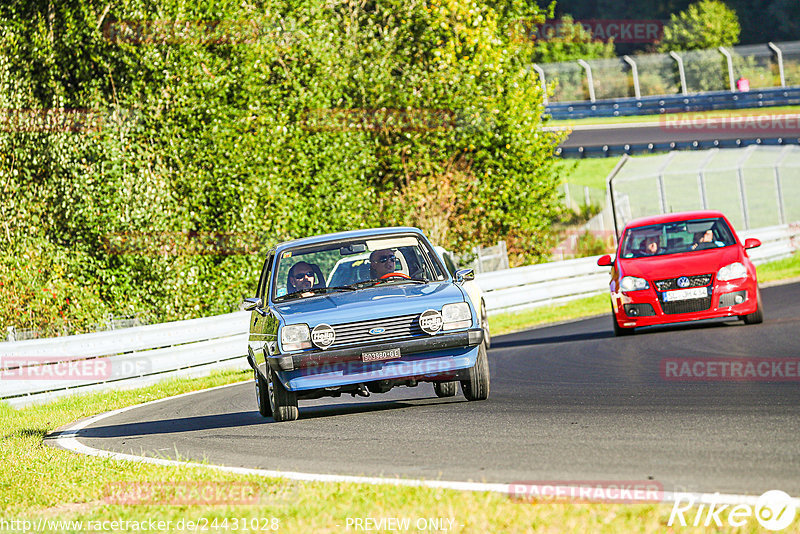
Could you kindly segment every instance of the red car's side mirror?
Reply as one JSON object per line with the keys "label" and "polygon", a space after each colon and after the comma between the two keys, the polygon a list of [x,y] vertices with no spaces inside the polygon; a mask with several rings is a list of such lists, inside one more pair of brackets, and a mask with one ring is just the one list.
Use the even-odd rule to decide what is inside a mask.
{"label": "red car's side mirror", "polygon": [[597,260],[597,265],[600,266],[610,266],[614,263],[610,255],[607,254],[602,256]]}
{"label": "red car's side mirror", "polygon": [[759,239],[753,238],[749,238],[745,240],[744,247],[745,249],[749,249],[756,248],[761,246],[761,242]]}

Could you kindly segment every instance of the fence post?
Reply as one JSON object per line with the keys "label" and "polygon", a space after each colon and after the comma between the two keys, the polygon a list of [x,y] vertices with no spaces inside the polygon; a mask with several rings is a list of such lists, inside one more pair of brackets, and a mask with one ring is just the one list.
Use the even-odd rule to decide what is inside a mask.
{"label": "fence post", "polygon": [[687,96],[688,92],[686,85],[686,81],[684,65],[682,59],[678,54],[673,51],[670,51],[669,54],[677,63],[678,66],[681,85],[682,94]]}
{"label": "fence post", "polygon": [[628,55],[624,55],[623,59],[631,68],[632,75],[634,84],[634,88],[635,98],[640,99],[641,97],[639,80],[638,73],[638,69],[636,64],[634,60]]}
{"label": "fence post", "polygon": [[565,198],[565,202],[567,206],[569,209],[573,209],[572,206],[572,202],[570,193],[569,184],[568,182],[564,182]]}
{"label": "fence post", "polygon": [[707,193],[705,183],[705,169],[718,151],[718,148],[713,148],[709,150],[709,154],[705,160],[701,164],[698,174],[698,185],[702,203],[702,209],[708,209]]}
{"label": "fence post", "polygon": [[548,105],[547,88],[546,83],[546,79],[544,70],[538,65],[534,63],[532,67],[537,73],[540,79],[542,90],[543,99],[543,103],[546,107]]}
{"label": "fence post", "polygon": [[10,342],[14,342],[16,341],[16,337],[15,328],[14,326],[8,326],[7,329],[7,341]]}
{"label": "fence post", "polygon": [[781,87],[786,87],[786,83],[785,79],[782,52],[779,47],[772,42],[768,42],[769,48],[775,52],[778,62],[779,72]]}
{"label": "fence post", "polygon": [[756,149],[757,145],[750,145],[745,149],[745,153],[739,161],[737,166],[737,170],[740,194],[742,212],[744,221],[745,229],[750,229],[748,210],[747,207],[747,200],[744,179],[744,164],[751,155],[754,150]]}
{"label": "fence post", "polygon": [[665,170],[671,162],[677,153],[676,151],[671,151],[667,157],[663,165],[659,168],[657,178],[660,205],[662,214],[668,213],[667,212],[666,194],[663,175]]}
{"label": "fence post", "polygon": [[593,104],[596,100],[595,96],[595,92],[593,84],[593,79],[591,67],[588,62],[582,59],[579,59],[578,62],[585,70],[588,84],[590,100]]}
{"label": "fence post", "polygon": [[781,185],[780,173],[779,169],[786,157],[788,156],[791,149],[791,145],[788,145],[783,148],[779,157],[774,167],[774,173],[776,185],[777,200],[778,206],[779,220],[780,224],[786,224],[785,212],[783,195]]}
{"label": "fence post", "polygon": [[736,88],[734,80],[733,64],[731,55],[724,47],[720,46],[719,51],[725,56],[727,64],[728,69],[729,85],[731,92],[735,92]]}
{"label": "fence post", "polygon": [[500,269],[509,269],[509,264],[508,257],[507,248],[505,240],[498,241],[499,252],[501,256]]}
{"label": "fence post", "polygon": [[584,198],[585,204],[587,207],[591,205],[591,201],[589,192],[589,188],[588,186],[584,186]]}

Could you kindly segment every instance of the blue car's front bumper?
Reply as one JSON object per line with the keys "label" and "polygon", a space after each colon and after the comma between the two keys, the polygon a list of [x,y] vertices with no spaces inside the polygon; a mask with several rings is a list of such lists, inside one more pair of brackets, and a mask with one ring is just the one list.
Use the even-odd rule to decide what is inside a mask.
{"label": "blue car's front bumper", "polygon": [[[284,386],[291,391],[302,391],[386,380],[408,379],[427,380],[455,380],[458,376],[458,371],[471,368],[475,365],[478,353],[478,347],[483,340],[483,332],[480,328],[467,331],[416,338],[397,342],[293,355],[289,361],[288,356],[267,358],[268,362]],[[400,348],[401,358],[367,363],[362,361],[362,353],[386,350]]]}

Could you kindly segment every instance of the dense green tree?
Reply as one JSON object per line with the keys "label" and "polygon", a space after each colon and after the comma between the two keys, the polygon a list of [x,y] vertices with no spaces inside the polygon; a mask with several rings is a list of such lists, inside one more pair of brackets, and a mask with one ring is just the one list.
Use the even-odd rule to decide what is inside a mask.
{"label": "dense green tree", "polygon": [[545,257],[552,239],[551,223],[560,207],[553,153],[560,136],[542,129],[542,94],[528,67],[534,55],[529,43],[512,38],[507,29],[512,21],[541,16],[534,3],[517,0],[495,3],[462,0],[317,1],[222,2],[42,0],[0,7],[0,107],[6,113],[0,135],[0,326],[70,325],[79,329],[102,320],[105,313],[150,312],[154,319],[178,319],[229,311],[253,289],[263,248],[280,240],[351,228],[403,224],[418,224],[442,245],[460,251],[506,238],[516,264]]}
{"label": "dense green tree", "polygon": [[698,50],[715,49],[720,46],[732,46],[738,43],[741,29],[736,13],[720,0],[700,0],[678,14],[673,14],[670,19],[670,23],[664,27],[664,35],[660,45],[661,51],[680,50]]}

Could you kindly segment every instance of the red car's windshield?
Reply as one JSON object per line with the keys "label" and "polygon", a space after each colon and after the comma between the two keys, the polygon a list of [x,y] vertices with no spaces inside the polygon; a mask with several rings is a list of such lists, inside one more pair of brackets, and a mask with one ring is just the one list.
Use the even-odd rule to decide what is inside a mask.
{"label": "red car's windshield", "polygon": [[698,251],[728,246],[735,244],[735,240],[732,232],[723,218],[713,218],[671,222],[639,227],[629,228],[623,237],[622,258],[635,258]]}

